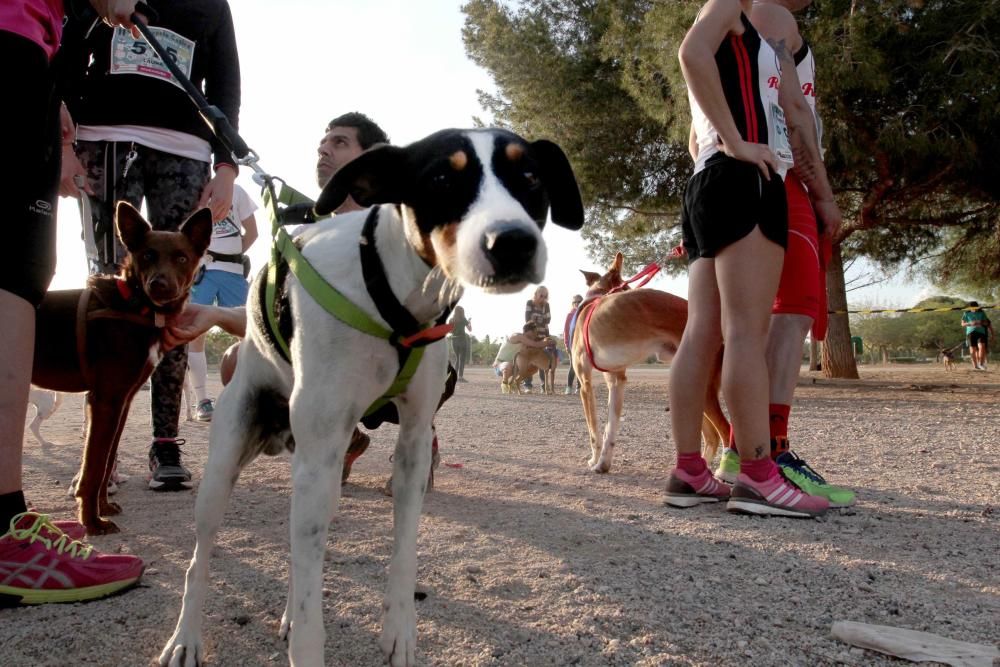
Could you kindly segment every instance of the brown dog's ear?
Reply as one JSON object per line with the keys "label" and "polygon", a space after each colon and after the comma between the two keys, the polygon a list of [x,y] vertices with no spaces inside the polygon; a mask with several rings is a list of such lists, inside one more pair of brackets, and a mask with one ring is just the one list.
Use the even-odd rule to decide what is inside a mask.
{"label": "brown dog's ear", "polygon": [[623,256],[621,252],[617,252],[614,260],[609,270],[612,271],[621,272],[623,261]]}
{"label": "brown dog's ear", "polygon": [[591,286],[600,281],[601,275],[590,271],[580,270],[584,277],[586,282],[587,286]]}
{"label": "brown dog's ear", "polygon": [[151,226],[131,204],[123,199],[117,202],[115,214],[116,229],[120,240],[127,250],[132,252],[139,248],[143,245],[146,234],[152,230]]}
{"label": "brown dog's ear", "polygon": [[194,213],[181,225],[180,230],[188,239],[192,245],[196,253],[200,256],[204,254],[210,244],[213,228],[212,214],[210,208],[202,208]]}

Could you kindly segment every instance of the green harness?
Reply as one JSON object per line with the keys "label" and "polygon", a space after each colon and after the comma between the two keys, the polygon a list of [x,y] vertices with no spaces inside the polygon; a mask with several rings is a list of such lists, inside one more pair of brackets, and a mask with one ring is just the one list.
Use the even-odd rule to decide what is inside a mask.
{"label": "green harness", "polygon": [[[369,416],[405,390],[422,360],[424,346],[444,337],[450,328],[439,323],[424,324],[416,334],[404,337],[384,327],[360,308],[351,302],[326,281],[303,256],[291,237],[282,226],[279,205],[287,206],[313,203],[313,201],[282,182],[279,190],[276,194],[272,180],[265,183],[262,196],[272,223],[272,249],[266,277],[264,308],[270,336],[277,343],[278,351],[291,363],[290,346],[278,327],[278,277],[280,265],[285,264],[311,297],[329,313],[348,326],[375,337],[388,341],[398,352],[400,369],[389,389],[365,411],[364,416]],[[379,212],[376,207],[369,215],[374,217]]]}

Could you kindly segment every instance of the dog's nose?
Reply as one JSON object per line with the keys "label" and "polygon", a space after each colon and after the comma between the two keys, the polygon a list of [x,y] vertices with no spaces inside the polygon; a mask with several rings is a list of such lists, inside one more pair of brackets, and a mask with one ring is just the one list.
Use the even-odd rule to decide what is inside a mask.
{"label": "dog's nose", "polygon": [[484,235],[481,241],[481,248],[498,276],[514,273],[522,273],[533,261],[538,245],[538,239],[536,235],[525,229],[520,225],[504,225],[493,228]]}

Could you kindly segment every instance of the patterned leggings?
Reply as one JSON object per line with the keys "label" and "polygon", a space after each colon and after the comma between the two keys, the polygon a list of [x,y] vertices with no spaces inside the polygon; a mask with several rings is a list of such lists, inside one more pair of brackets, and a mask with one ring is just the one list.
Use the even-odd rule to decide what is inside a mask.
{"label": "patterned leggings", "polygon": [[[90,197],[93,224],[100,258],[96,266],[91,265],[91,273],[117,274],[126,252],[114,232],[114,207],[117,201],[125,199],[137,208],[145,201],[150,222],[155,230],[175,230],[192,213],[209,178],[209,163],[173,155],[128,142],[95,142],[79,141],[76,152],[86,170],[89,183],[96,195]],[[181,346],[165,354],[151,377],[151,418],[154,438],[173,438],[177,437],[184,379],[187,366],[187,346]]]}

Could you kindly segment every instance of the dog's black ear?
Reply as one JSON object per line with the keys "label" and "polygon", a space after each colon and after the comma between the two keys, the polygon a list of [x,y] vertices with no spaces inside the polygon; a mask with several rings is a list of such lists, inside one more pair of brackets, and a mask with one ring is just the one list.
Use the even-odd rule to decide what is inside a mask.
{"label": "dog's black ear", "polygon": [[152,227],[130,203],[124,200],[119,200],[116,205],[115,218],[116,229],[120,240],[128,251],[133,252],[143,245],[146,234],[151,231]]}
{"label": "dog's black ear", "polygon": [[540,140],[530,143],[532,153],[540,164],[541,179],[545,186],[550,201],[552,221],[559,226],[575,231],[580,229],[584,222],[584,211],[579,188],[568,159],[560,147],[551,141]]}
{"label": "dog's black ear", "polygon": [[384,145],[365,152],[339,169],[323,189],[315,206],[315,213],[320,216],[325,216],[336,210],[350,196],[360,206],[366,207],[382,203],[401,203],[407,181],[408,159],[405,149],[393,146]]}
{"label": "dog's black ear", "polygon": [[202,208],[194,213],[183,222],[179,230],[186,236],[199,256],[204,254],[210,244],[213,230],[212,210],[208,208]]}
{"label": "dog's black ear", "polygon": [[587,286],[591,286],[598,282],[601,278],[601,274],[583,270],[580,270],[584,277]]}

